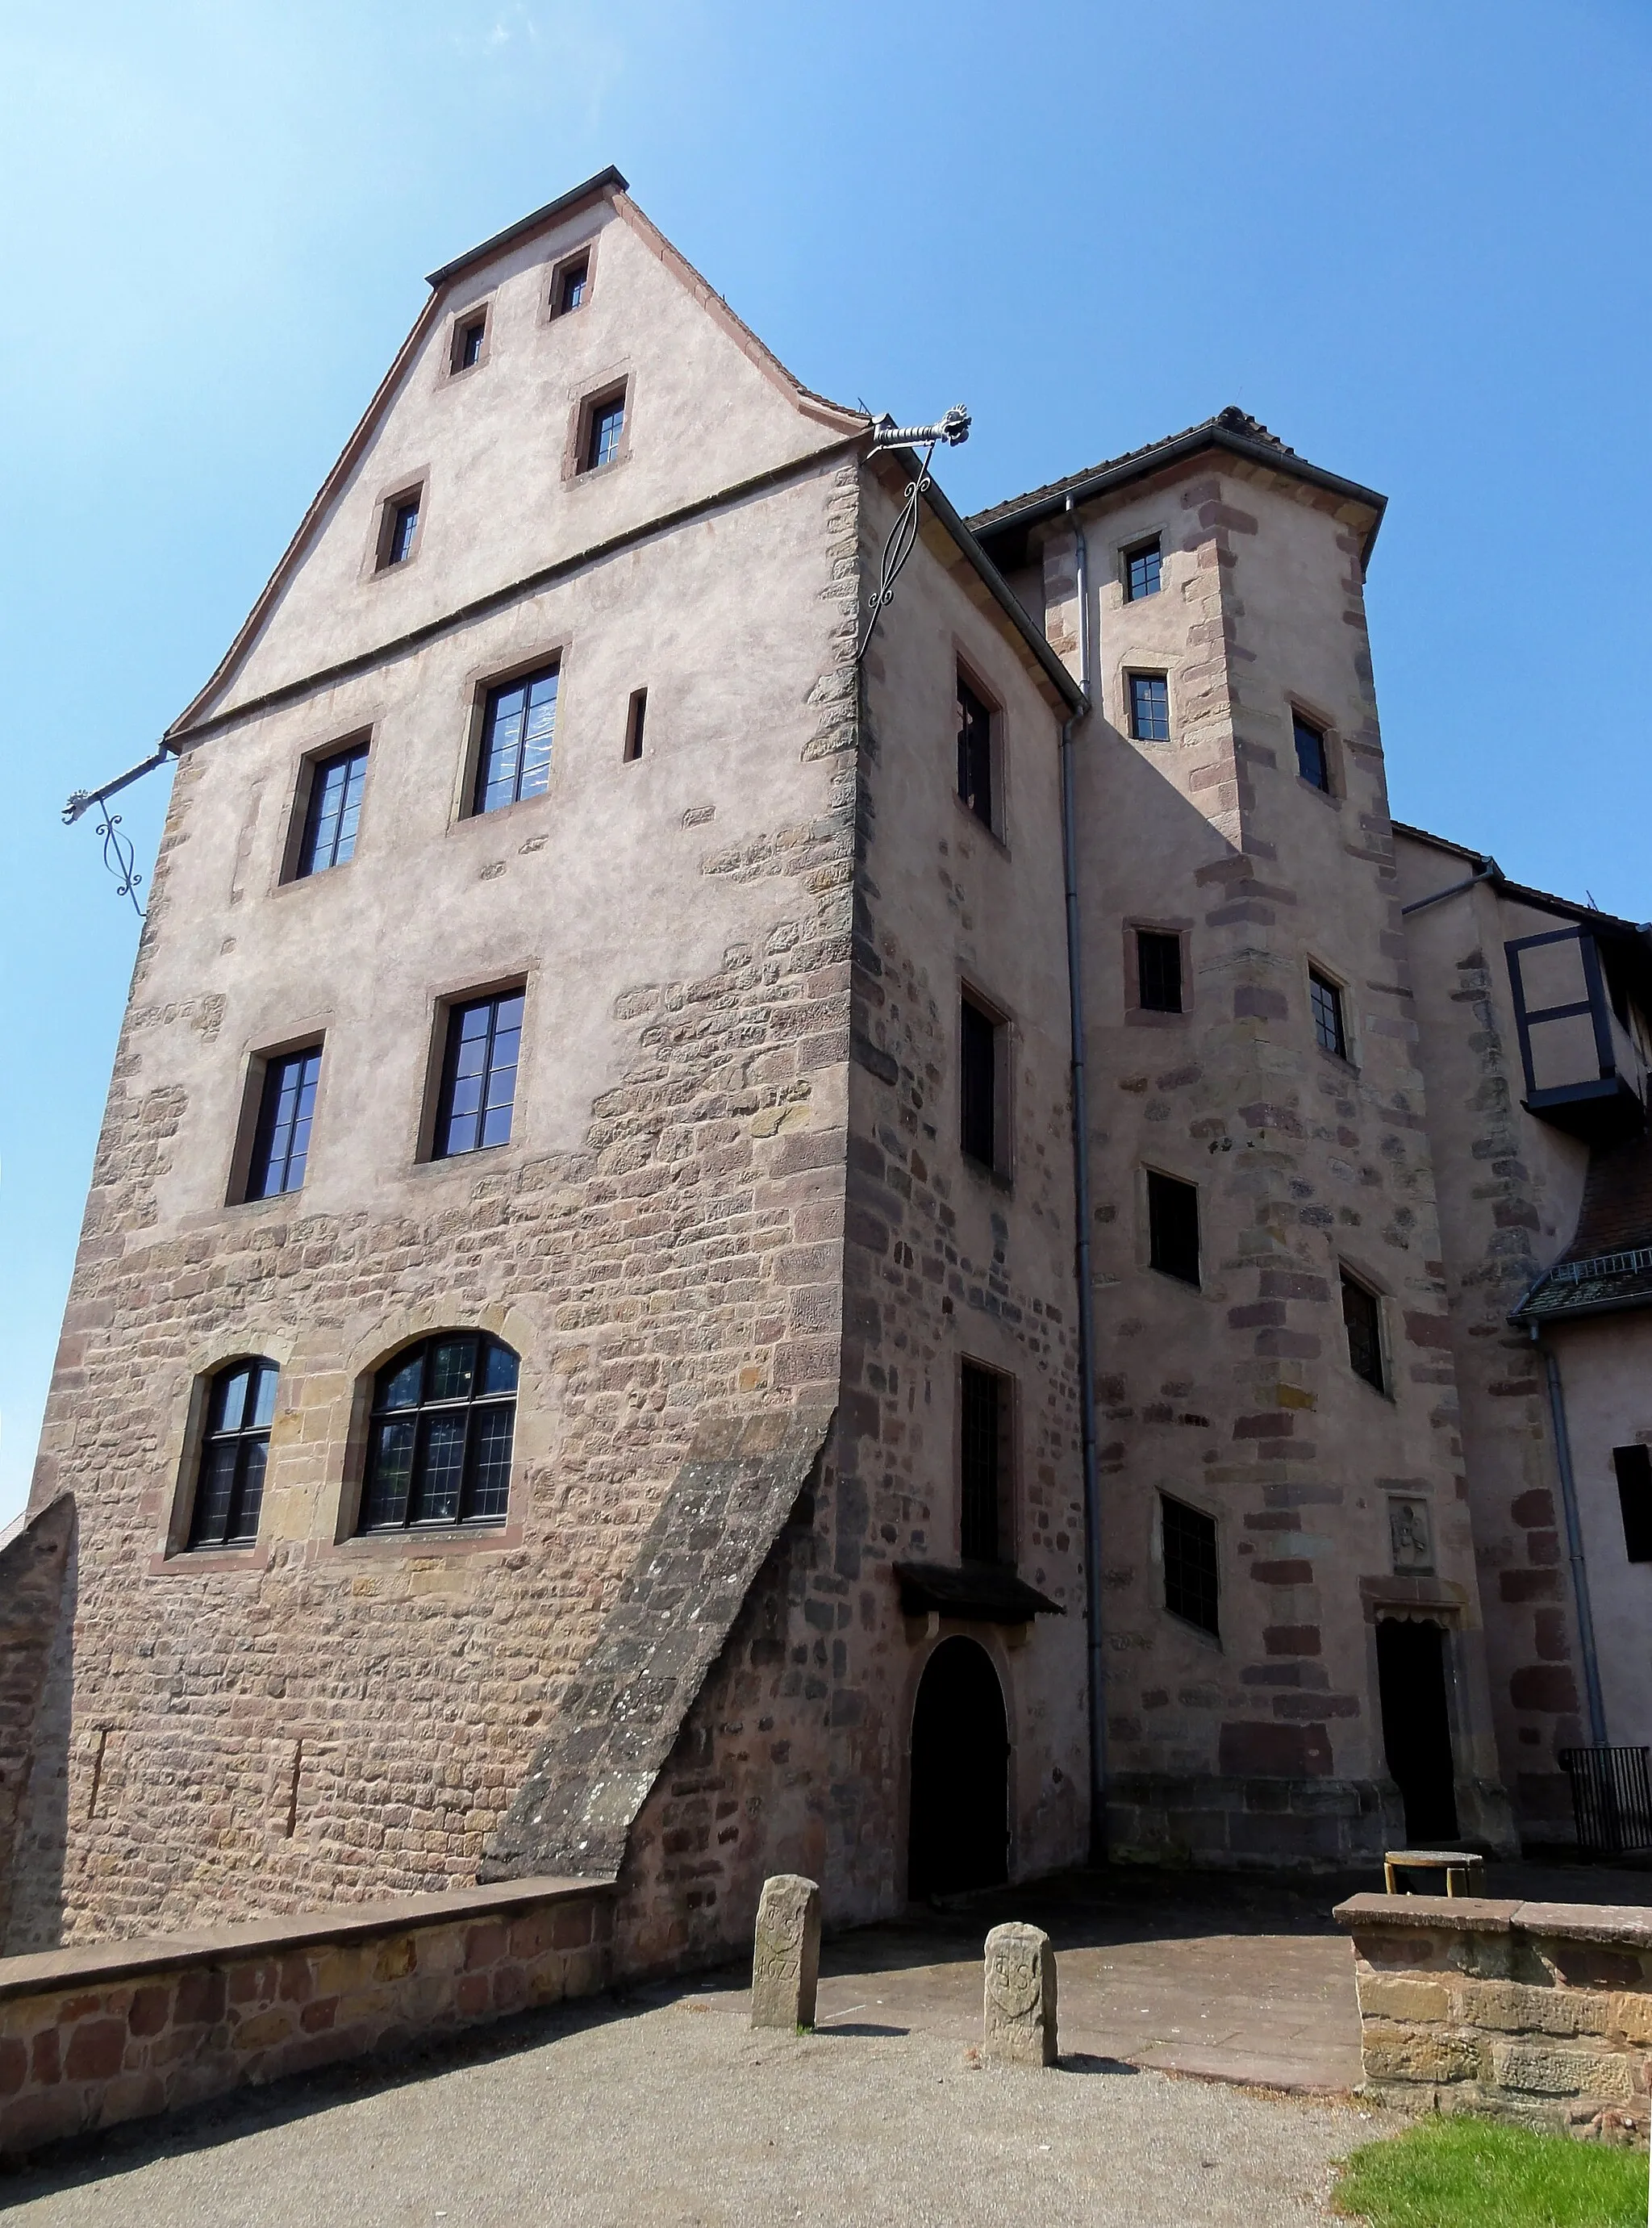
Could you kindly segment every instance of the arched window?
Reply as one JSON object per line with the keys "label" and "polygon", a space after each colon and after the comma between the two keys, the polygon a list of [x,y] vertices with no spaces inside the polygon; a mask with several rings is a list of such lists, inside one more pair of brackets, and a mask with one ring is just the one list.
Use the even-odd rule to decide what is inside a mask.
{"label": "arched window", "polygon": [[398,1354],[379,1372],[375,1382],[360,1529],[363,1532],[502,1521],[506,1513],[519,1363],[515,1353],[485,1333],[439,1333]]}
{"label": "arched window", "polygon": [[188,1543],[191,1549],[246,1546],[256,1541],[279,1373],[276,1363],[257,1357],[237,1361],[219,1371],[212,1380]]}

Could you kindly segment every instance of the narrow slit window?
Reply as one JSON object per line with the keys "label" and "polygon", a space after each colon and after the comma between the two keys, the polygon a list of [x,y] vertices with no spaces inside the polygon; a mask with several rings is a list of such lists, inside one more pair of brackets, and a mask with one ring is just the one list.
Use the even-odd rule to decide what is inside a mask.
{"label": "narrow slit window", "polygon": [[525,996],[518,990],[452,1007],[448,1015],[447,1036],[432,1157],[445,1158],[509,1142]]}
{"label": "narrow slit window", "polygon": [[1316,970],[1309,970],[1310,1005],[1316,1040],[1321,1047],[1343,1059],[1348,1058],[1342,996],[1340,989]]}
{"label": "narrow slit window", "polygon": [[629,703],[623,756],[625,762],[634,762],[643,758],[647,699],[647,691],[644,687],[632,692]]}
{"label": "narrow slit window", "polygon": [[1007,1438],[1010,1412],[1009,1383],[1001,1373],[966,1360],[961,1368],[960,1507],[960,1552],[963,1561],[995,1564],[1002,1560],[1002,1498],[1008,1474]]}
{"label": "narrow slit window", "polygon": [[518,1356],[503,1342],[483,1333],[444,1333],[405,1350],[379,1372],[375,1380],[360,1530],[367,1532],[396,1531],[424,1527],[499,1523],[506,1517],[519,1367]]}
{"label": "narrow slit window", "polygon": [[560,316],[579,308],[586,299],[589,279],[589,255],[582,254],[564,264],[558,272],[554,285],[553,314]]}
{"label": "narrow slit window", "polygon": [[258,1200],[299,1190],[304,1182],[323,1047],[316,1046],[267,1060],[265,1069],[246,1198]]}
{"label": "narrow slit window", "polygon": [[583,468],[588,471],[599,470],[614,461],[619,453],[625,418],[624,396],[621,394],[592,404]]}
{"label": "narrow slit window", "polygon": [[476,813],[486,813],[544,792],[548,788],[560,682],[560,667],[553,667],[490,691],[485,701],[473,809]]}
{"label": "narrow slit window", "polygon": [[1380,1304],[1376,1296],[1345,1270],[1341,1272],[1341,1299],[1350,1364],[1354,1373],[1379,1392],[1386,1391],[1380,1321]]}
{"label": "narrow slit window", "polygon": [[1124,564],[1125,601],[1132,602],[1159,593],[1162,584],[1162,554],[1160,539],[1156,538],[1138,546],[1125,553]]}
{"label": "narrow slit window", "polygon": [[1198,1194],[1196,1186],[1150,1169],[1147,1174],[1149,1252],[1149,1264],[1153,1268],[1195,1287],[1201,1284]]}
{"label": "narrow slit window", "polygon": [[1612,1457],[1619,1498],[1627,1560],[1638,1563],[1652,1562],[1652,1450],[1639,1444],[1613,1449]]}
{"label": "narrow slit window", "polygon": [[368,761],[368,749],[364,744],[317,762],[313,767],[304,824],[294,878],[303,878],[347,862],[353,857]]}
{"label": "narrow slit window", "polygon": [[1213,1636],[1220,1637],[1217,1528],[1214,1519],[1168,1495],[1160,1495],[1165,1609]]}
{"label": "narrow slit window", "polygon": [[989,1168],[997,1168],[999,1143],[997,1106],[1002,1023],[997,1022],[966,996],[962,1002],[960,1021],[960,1143],[965,1156]]}
{"label": "narrow slit window", "polygon": [[1162,675],[1135,674],[1129,676],[1130,728],[1131,739],[1146,741],[1167,741],[1169,738],[1169,723],[1167,675]]}
{"label": "narrow slit window", "polygon": [[260,1357],[233,1364],[217,1373],[211,1383],[188,1544],[190,1549],[250,1546],[256,1542],[279,1374],[276,1364]]}
{"label": "narrow slit window", "polygon": [[1175,933],[1137,929],[1136,932],[1138,1005],[1143,1010],[1179,1015],[1184,1011],[1181,937]]}
{"label": "narrow slit window", "polygon": [[380,570],[390,569],[408,561],[416,541],[420,514],[420,496],[413,493],[387,506],[385,530],[381,552]]}
{"label": "narrow slit window", "polygon": [[1299,775],[1312,786],[1323,792],[1329,791],[1329,757],[1325,733],[1298,713],[1293,714],[1293,735]]}
{"label": "narrow slit window", "polygon": [[961,673],[957,675],[957,785],[959,798],[989,829],[994,826],[994,807],[990,711]]}

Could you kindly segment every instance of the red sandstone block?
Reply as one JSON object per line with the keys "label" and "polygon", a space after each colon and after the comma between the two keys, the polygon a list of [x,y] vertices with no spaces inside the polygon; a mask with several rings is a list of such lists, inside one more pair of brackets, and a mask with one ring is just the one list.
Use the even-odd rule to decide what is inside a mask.
{"label": "red sandstone block", "polygon": [[98,2119],[100,2125],[150,2115],[164,2110],[167,2102],[165,2084],[158,2074],[140,2071],[120,2075],[106,2084],[98,2105]]}
{"label": "red sandstone block", "polygon": [[25,2152],[80,2131],[84,2122],[83,2103],[75,2092],[61,2090],[44,2097],[37,2092],[18,2097],[0,2113],[0,2149],[10,2154]]}
{"label": "red sandstone block", "polygon": [[465,1942],[464,1968],[468,1972],[495,1965],[505,1952],[507,1937],[505,1926],[498,1922],[488,1922],[468,1930]]}
{"label": "red sandstone block", "polygon": [[472,2020],[484,2016],[490,2006],[490,1992],[487,1976],[483,1974],[467,1974],[460,1976],[457,1985],[455,1999],[457,2010],[461,2019]]}
{"label": "red sandstone block", "polygon": [[530,1992],[527,1975],[522,1965],[505,1963],[496,1968],[493,1975],[492,1997],[495,2010],[503,2014],[522,2008],[528,2001]]}
{"label": "red sandstone block", "polygon": [[127,2037],[125,2021],[103,2017],[86,2020],[73,2030],[63,2069],[70,2081],[106,2081],[121,2071]]}
{"label": "red sandstone block", "polygon": [[167,2024],[170,2001],[170,1989],[163,1984],[140,1988],[135,1991],[128,2020],[130,2033],[137,2038],[158,2034]]}
{"label": "red sandstone block", "polygon": [[551,1936],[553,1944],[559,1951],[580,1947],[590,1943],[592,1937],[593,1907],[590,1902],[582,1902],[558,1910],[555,1913]]}
{"label": "red sandstone block", "polygon": [[301,2013],[301,2026],[306,2033],[315,2033],[334,2027],[340,2000],[336,1995],[315,2000],[305,2004]]}
{"label": "red sandstone block", "polygon": [[42,2030],[33,2038],[30,2058],[30,2079],[37,2087],[57,2084],[61,2078],[60,2041],[57,2029]]}
{"label": "red sandstone block", "polygon": [[315,1975],[310,1956],[304,1951],[297,1951],[284,1958],[279,1968],[279,1994],[281,1999],[302,2003],[309,2001],[315,1991]]}
{"label": "red sandstone block", "polygon": [[549,1915],[542,1912],[534,1912],[517,1918],[510,1924],[508,1938],[508,1954],[514,1959],[526,1961],[540,1954],[552,1942],[552,1930]]}
{"label": "red sandstone block", "polygon": [[22,2089],[29,2073],[29,2052],[21,2039],[9,2038],[0,2039],[0,2097],[10,2097]]}
{"label": "red sandstone block", "polygon": [[201,1968],[184,1972],[178,1980],[173,2021],[179,2026],[200,2023],[215,2023],[223,2017],[227,2001],[226,1974],[221,1968]]}

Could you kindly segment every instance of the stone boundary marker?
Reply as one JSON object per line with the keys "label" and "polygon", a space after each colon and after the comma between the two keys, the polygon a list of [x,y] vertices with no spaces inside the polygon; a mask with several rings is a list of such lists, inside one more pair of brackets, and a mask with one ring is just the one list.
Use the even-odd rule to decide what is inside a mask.
{"label": "stone boundary marker", "polygon": [[1471,2110],[1610,2143],[1647,2147],[1649,2113],[1649,2051],[1652,2051],[1652,1908],[1532,1903],[1487,1898],[1361,1894],[1340,1905],[1334,1914],[1353,1937],[1367,2094],[1412,2110]]}
{"label": "stone boundary marker", "polygon": [[987,2065],[1053,2066],[1057,2061],[1057,1986],[1055,1954],[1048,1934],[1028,1924],[1009,1923],[993,1927],[985,1941],[983,2058]]}
{"label": "stone boundary marker", "polygon": [[215,2096],[599,1990],[611,1979],[612,1882],[541,1879],[387,1900],[151,1939],[116,1940],[0,1961],[0,2157],[13,2158],[48,2142],[189,2105]]}
{"label": "stone boundary marker", "polygon": [[798,1875],[775,1875],[766,1879],[761,1893],[754,1935],[751,2017],[752,2028],[811,2029],[815,2025],[821,1931],[821,1899],[817,1883]]}

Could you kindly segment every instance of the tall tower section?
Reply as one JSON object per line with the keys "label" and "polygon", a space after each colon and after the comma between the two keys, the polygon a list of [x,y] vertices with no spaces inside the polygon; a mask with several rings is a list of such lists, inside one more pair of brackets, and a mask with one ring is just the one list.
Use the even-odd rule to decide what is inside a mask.
{"label": "tall tower section", "polygon": [[1246,415],[1233,409],[1185,433],[1017,500],[972,522],[1095,703],[1079,742],[1078,821],[1102,1531],[1110,1834],[1114,1854],[1213,1861],[1349,1862],[1405,1835],[1508,1841],[1507,1805],[1497,1783],[1432,1178],[1362,592],[1384,499],[1305,463]]}

